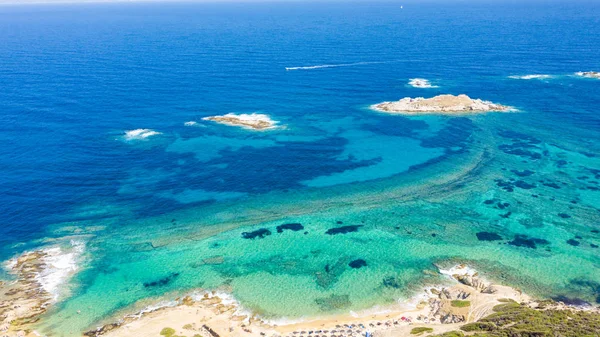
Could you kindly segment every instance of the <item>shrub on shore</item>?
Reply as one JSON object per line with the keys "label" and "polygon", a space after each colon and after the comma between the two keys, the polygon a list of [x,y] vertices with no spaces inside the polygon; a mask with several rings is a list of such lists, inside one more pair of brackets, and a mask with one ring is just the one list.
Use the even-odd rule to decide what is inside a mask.
{"label": "shrub on shore", "polygon": [[428,333],[433,332],[433,329],[428,327],[416,327],[411,330],[410,334],[419,335],[424,333]]}
{"label": "shrub on shore", "polygon": [[[551,337],[555,336],[568,337],[587,337],[600,336],[600,314],[594,312],[582,311],[560,310],[552,308],[540,309],[534,309],[512,301],[494,307],[494,313],[476,322],[464,325],[460,329],[473,337]],[[462,331],[452,331],[435,337],[460,337],[464,336]]]}

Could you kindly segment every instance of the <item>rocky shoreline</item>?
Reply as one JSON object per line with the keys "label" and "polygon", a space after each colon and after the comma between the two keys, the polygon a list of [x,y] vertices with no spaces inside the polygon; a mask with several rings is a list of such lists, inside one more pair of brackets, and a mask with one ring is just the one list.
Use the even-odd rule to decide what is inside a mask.
{"label": "rocky shoreline", "polygon": [[13,336],[21,337],[33,335],[31,325],[39,320],[39,315],[44,314],[52,302],[54,296],[45,290],[37,277],[48,267],[44,260],[48,257],[48,253],[44,251],[34,251],[26,253],[10,262],[10,272],[15,275],[16,279],[14,282],[0,282],[0,336],[14,337]]}
{"label": "rocky shoreline", "polygon": [[[469,327],[494,314],[499,306],[514,303],[519,306],[516,310],[553,310],[559,312],[584,312],[600,320],[600,308],[581,308],[554,302],[536,301],[517,289],[489,282],[475,270],[465,265],[457,265],[448,269],[438,268],[438,272],[428,270],[423,273],[446,276],[447,280],[443,285],[424,288],[422,293],[409,300],[377,311],[317,317],[298,321],[270,321],[246,310],[229,294],[230,288],[220,291],[200,291],[125,316],[110,323],[83,333],[87,337],[163,336],[204,337],[359,337],[368,332],[379,337],[407,336],[416,331],[425,331],[443,335],[451,332],[460,335],[463,326]],[[53,295],[45,290],[40,278],[41,273],[50,267],[46,262],[51,255],[46,249],[26,253],[10,261],[9,270],[17,277],[13,283],[0,282],[2,297],[0,304],[0,337],[20,337],[39,336],[32,327],[54,301]]]}
{"label": "rocky shoreline", "polygon": [[478,99],[472,99],[466,95],[441,95],[430,98],[425,98],[421,97],[415,98],[406,97],[398,101],[386,102],[379,103],[371,106],[371,108],[378,111],[387,113],[412,115],[431,114],[457,115],[490,112],[505,112],[514,110],[514,108]]}

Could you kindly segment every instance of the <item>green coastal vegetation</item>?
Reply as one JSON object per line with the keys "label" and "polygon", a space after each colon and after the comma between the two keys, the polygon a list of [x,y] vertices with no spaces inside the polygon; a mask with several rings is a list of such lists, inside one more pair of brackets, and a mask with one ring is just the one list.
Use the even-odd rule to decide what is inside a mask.
{"label": "green coastal vegetation", "polygon": [[461,327],[459,331],[451,331],[434,337],[461,337],[465,336],[484,337],[552,337],[556,336],[567,337],[589,337],[600,336],[600,313],[589,311],[574,311],[566,309],[557,309],[552,302],[541,302],[538,308],[532,308],[512,301],[494,307],[494,313],[476,322],[467,324]]}
{"label": "green coastal vegetation", "polygon": [[428,327],[415,327],[417,328],[413,328],[410,333],[416,335],[420,335],[424,333],[429,333],[433,331],[433,329]]}
{"label": "green coastal vegetation", "polygon": [[177,337],[179,336],[175,336],[176,331],[172,328],[168,327],[166,327],[161,330],[160,335],[166,337]]}
{"label": "green coastal vegetation", "polygon": [[472,304],[471,303],[470,301],[458,300],[454,300],[450,302],[452,307],[456,307],[461,308],[468,307]]}

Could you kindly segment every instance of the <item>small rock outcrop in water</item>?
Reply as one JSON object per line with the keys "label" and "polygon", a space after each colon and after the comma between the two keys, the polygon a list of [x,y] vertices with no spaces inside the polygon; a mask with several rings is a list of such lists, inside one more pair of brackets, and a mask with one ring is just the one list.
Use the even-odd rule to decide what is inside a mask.
{"label": "small rock outcrop in water", "polygon": [[257,130],[265,130],[274,128],[278,122],[271,119],[268,115],[255,113],[249,114],[238,114],[228,113],[228,114],[217,116],[212,116],[203,118],[203,120],[213,121],[219,123],[231,126],[236,126],[248,129]]}
{"label": "small rock outcrop in water", "polygon": [[384,102],[370,106],[375,110],[388,113],[393,113],[414,115],[425,114],[442,114],[455,115],[486,112],[497,111],[501,112],[513,110],[511,107],[493,103],[489,101],[485,101],[480,99],[472,99],[466,95],[440,95],[432,98],[422,98],[424,97],[414,98],[407,97],[398,101],[388,102]]}
{"label": "small rock outcrop in water", "polygon": [[600,72],[590,71],[586,72],[578,72],[575,74],[582,77],[591,78],[600,79]]}

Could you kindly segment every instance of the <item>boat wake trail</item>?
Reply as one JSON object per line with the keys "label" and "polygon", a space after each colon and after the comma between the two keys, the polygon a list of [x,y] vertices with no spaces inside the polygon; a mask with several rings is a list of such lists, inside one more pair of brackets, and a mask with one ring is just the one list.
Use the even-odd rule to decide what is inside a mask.
{"label": "boat wake trail", "polygon": [[389,63],[396,62],[396,60],[392,61],[384,61],[362,62],[351,63],[339,64],[328,64],[308,66],[289,67],[285,67],[286,71],[301,70],[311,70],[325,68],[347,67],[354,66],[364,65],[377,64],[384,64]]}

